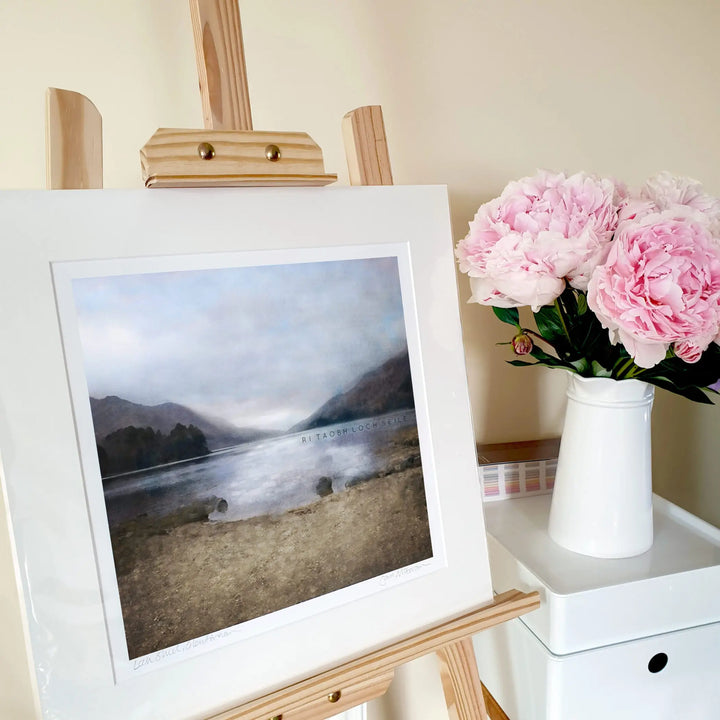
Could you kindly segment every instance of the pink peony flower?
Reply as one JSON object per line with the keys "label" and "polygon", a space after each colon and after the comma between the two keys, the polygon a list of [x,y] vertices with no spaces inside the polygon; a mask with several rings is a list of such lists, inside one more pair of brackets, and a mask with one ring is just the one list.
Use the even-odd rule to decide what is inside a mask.
{"label": "pink peony flower", "polygon": [[702,353],[720,332],[720,247],[710,232],[708,224],[674,208],[661,212],[650,213],[620,223],[606,263],[596,269],[588,287],[588,303],[610,335],[612,343],[620,341],[639,367],[650,368],[663,360],[670,345],[676,343],[680,348],[680,356],[693,357],[698,350]]}
{"label": "pink peony flower", "polygon": [[683,213],[701,222],[707,223],[714,237],[720,236],[720,199],[705,193],[701,183],[691,178],[674,176],[666,170],[647,180],[641,190],[639,197],[629,197],[621,204],[620,220],[641,218],[651,213],[674,209],[676,213]]}
{"label": "pink peony flower", "polygon": [[615,186],[611,181],[580,173],[570,176],[541,171],[537,175],[509,183],[499,197],[481,206],[470,224],[469,234],[458,243],[456,251],[461,271],[468,274],[472,291],[471,301],[501,307],[530,306],[535,310],[554,301],[563,291],[567,280],[574,288],[586,290],[592,270],[606,258],[617,222],[617,206],[615,202]]}
{"label": "pink peony flower", "polygon": [[704,192],[702,184],[698,181],[691,178],[673,176],[670,172],[664,171],[647,180],[641,192],[641,196],[654,202],[659,210],[669,209],[675,205],[683,205],[694,209],[702,213],[715,222],[720,221],[720,200]]}

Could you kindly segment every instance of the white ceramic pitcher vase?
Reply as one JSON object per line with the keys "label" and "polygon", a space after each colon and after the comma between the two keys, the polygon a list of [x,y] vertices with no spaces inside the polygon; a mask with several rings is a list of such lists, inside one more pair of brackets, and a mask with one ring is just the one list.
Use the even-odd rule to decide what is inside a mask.
{"label": "white ceramic pitcher vase", "polygon": [[566,413],[559,454],[548,528],[551,538],[560,545],[575,552],[601,558],[622,558],[642,554],[651,547],[653,540],[651,452],[651,414],[655,387],[638,380],[615,380],[603,378],[586,378],[569,373]]}

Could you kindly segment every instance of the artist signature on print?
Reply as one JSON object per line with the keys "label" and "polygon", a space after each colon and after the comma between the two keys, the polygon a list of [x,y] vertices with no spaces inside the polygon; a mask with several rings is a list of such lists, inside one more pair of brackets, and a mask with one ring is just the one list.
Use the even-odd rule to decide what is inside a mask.
{"label": "artist signature on print", "polygon": [[398,581],[416,574],[430,566],[432,560],[428,559],[411,566],[397,569],[384,575],[378,579],[378,582],[381,587],[385,587]]}
{"label": "artist signature on print", "polygon": [[233,634],[234,630],[228,628],[176,645],[136,659],[133,661],[132,670],[137,670],[164,660],[170,657],[181,655],[187,652],[217,640],[226,638]]}

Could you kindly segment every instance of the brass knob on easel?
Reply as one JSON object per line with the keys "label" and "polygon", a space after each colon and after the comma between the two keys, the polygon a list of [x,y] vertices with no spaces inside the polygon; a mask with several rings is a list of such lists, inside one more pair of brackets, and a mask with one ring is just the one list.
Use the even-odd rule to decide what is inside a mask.
{"label": "brass knob on easel", "polygon": [[273,144],[268,144],[265,149],[265,155],[266,159],[272,162],[278,161],[281,157],[281,153],[280,149],[277,145]]}
{"label": "brass knob on easel", "polygon": [[215,156],[215,150],[211,143],[203,142],[198,145],[198,154],[202,160],[212,160]]}
{"label": "brass knob on easel", "polygon": [[341,692],[342,691],[338,690],[331,693],[327,696],[328,701],[331,703],[335,703],[339,701],[341,697]]}

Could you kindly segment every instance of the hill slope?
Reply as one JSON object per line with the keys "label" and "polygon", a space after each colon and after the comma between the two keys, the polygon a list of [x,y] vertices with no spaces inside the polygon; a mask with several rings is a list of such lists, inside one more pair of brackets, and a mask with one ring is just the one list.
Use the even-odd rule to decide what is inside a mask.
{"label": "hill slope", "polygon": [[179,423],[187,426],[194,425],[202,431],[211,450],[251,441],[272,435],[261,430],[237,427],[224,421],[207,417],[182,405],[174,403],[165,403],[153,406],[148,406],[131,402],[116,396],[110,396],[100,399],[90,398],[91,409],[96,439],[100,440],[115,431],[130,426],[141,428],[150,427],[167,435]]}
{"label": "hill slope", "polygon": [[361,375],[349,390],[333,397],[310,416],[293,427],[290,431],[295,432],[382,414],[397,410],[414,408],[414,401],[408,352],[404,351],[390,359],[375,369]]}

